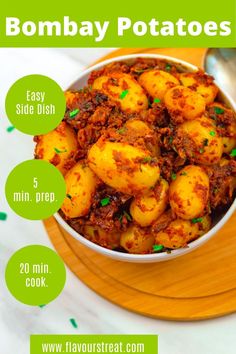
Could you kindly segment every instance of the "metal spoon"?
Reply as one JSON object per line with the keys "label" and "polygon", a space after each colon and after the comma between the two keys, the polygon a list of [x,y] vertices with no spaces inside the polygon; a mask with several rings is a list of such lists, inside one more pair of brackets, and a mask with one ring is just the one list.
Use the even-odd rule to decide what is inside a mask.
{"label": "metal spoon", "polygon": [[210,48],[207,52],[204,59],[204,68],[206,72],[213,76],[218,84],[236,101],[236,87],[235,83],[236,75],[236,48]]}

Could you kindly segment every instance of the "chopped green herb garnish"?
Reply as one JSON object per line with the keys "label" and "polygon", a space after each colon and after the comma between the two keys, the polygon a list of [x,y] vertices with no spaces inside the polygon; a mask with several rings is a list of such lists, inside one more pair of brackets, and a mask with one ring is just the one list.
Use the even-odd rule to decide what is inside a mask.
{"label": "chopped green herb garnish", "polygon": [[214,110],[216,114],[223,114],[225,112],[224,109],[223,109],[219,107],[214,107]]}
{"label": "chopped green herb garnish", "polygon": [[153,251],[156,252],[161,252],[159,251],[163,250],[164,246],[162,245],[153,245]]}
{"label": "chopped green herb garnish", "polygon": [[127,128],[123,127],[119,129],[116,131],[120,134],[121,134],[125,133],[126,129]]}
{"label": "chopped green herb garnish", "polygon": [[123,213],[126,218],[128,221],[132,221],[132,219],[130,215],[125,211]]}
{"label": "chopped green herb garnish", "polygon": [[152,157],[148,156],[147,156],[142,159],[142,163],[150,162],[154,159]]}
{"label": "chopped green herb garnish", "polygon": [[71,119],[72,119],[81,111],[79,109],[75,109],[69,113],[70,120]]}
{"label": "chopped green herb garnish", "polygon": [[70,321],[72,325],[74,328],[78,328],[78,325],[75,319],[74,318],[70,318]]}
{"label": "chopped green herb garnish", "polygon": [[195,218],[190,221],[195,224],[196,223],[202,222],[202,218]]}
{"label": "chopped green herb garnish", "polygon": [[57,149],[59,148],[54,148],[54,151],[58,154],[67,152],[67,150],[66,149],[62,150]]}
{"label": "chopped green herb garnish", "polygon": [[171,175],[171,179],[174,180],[176,180],[177,176],[176,173],[172,173]]}
{"label": "chopped green herb garnish", "polygon": [[203,154],[204,153],[204,149],[202,148],[200,148],[199,151],[200,154]]}
{"label": "chopped green herb garnish", "polygon": [[123,90],[125,91],[122,91],[120,95],[120,99],[124,99],[125,98],[129,91],[127,90]]}
{"label": "chopped green herb garnish", "polygon": [[231,157],[236,157],[236,149],[233,149],[230,154]]}
{"label": "chopped green herb garnish", "polygon": [[154,98],[153,102],[156,103],[160,103],[162,101],[158,98]]}
{"label": "chopped green herb garnish", "polygon": [[104,206],[108,205],[110,202],[110,198],[108,197],[105,198],[100,201],[100,203],[103,207]]}
{"label": "chopped green herb garnish", "polygon": [[4,212],[0,212],[0,220],[5,221],[6,221],[7,218],[7,214]]}
{"label": "chopped green herb garnish", "polygon": [[138,68],[133,71],[136,73],[142,73],[148,69],[140,69]]}
{"label": "chopped green herb garnish", "polygon": [[65,194],[67,195],[65,196],[71,200],[72,198],[73,197],[69,194]]}
{"label": "chopped green herb garnish", "polygon": [[179,174],[182,176],[187,176],[187,172],[184,171]]}
{"label": "chopped green herb garnish", "polygon": [[171,135],[169,138],[169,144],[172,144],[173,141],[173,137]]}
{"label": "chopped green herb garnish", "polygon": [[209,133],[213,138],[216,134],[215,131],[210,131]]}
{"label": "chopped green herb garnish", "polygon": [[170,64],[166,64],[165,70],[166,68],[167,71],[171,70],[171,66],[172,67]]}
{"label": "chopped green herb garnish", "polygon": [[14,126],[10,126],[5,130],[9,133],[11,132],[16,128]]}
{"label": "chopped green herb garnish", "polygon": [[209,140],[208,139],[204,139],[203,144],[204,146],[208,146]]}

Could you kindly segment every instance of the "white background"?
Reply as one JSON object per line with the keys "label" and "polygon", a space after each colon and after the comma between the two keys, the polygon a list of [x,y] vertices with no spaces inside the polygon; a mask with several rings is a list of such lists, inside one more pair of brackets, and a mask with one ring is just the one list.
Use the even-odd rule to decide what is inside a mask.
{"label": "white background", "polygon": [[[52,247],[41,222],[35,222],[24,220],[13,213],[7,205],[4,195],[4,186],[7,175],[16,164],[24,160],[32,158],[33,145],[32,138],[15,130],[11,133],[7,133],[6,129],[10,124],[5,116],[4,103],[7,90],[16,79],[27,74],[44,74],[53,78],[64,88],[74,81],[82,69],[90,64],[110,50],[97,49],[0,49],[0,196],[0,211],[5,211],[8,215],[7,221],[0,221],[0,354],[29,354],[29,334],[105,334],[136,333],[159,334],[159,354],[236,354],[236,314],[218,319],[191,323],[171,322],[146,318],[126,311],[107,302],[89,289],[68,270],[66,286],[63,292],[55,301],[43,308],[25,306],[16,301],[7,291],[4,280],[4,269],[8,259],[16,250],[29,244],[42,244]],[[73,317],[78,323],[78,329],[74,329],[68,320]]]}

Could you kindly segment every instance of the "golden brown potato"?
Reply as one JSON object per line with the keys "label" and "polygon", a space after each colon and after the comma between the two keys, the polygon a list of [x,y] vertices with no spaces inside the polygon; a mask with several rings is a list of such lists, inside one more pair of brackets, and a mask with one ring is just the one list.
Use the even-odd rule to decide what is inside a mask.
{"label": "golden brown potato", "polygon": [[66,197],[61,208],[67,218],[74,218],[84,216],[88,214],[92,201],[95,191],[97,183],[97,179],[95,175],[86,164],[82,162],[78,162],[65,176],[66,188]]}
{"label": "golden brown potato", "polygon": [[153,159],[149,156],[149,152],[140,148],[132,146],[126,143],[111,142],[104,140],[102,136],[90,149],[88,155],[88,162],[90,167],[101,180],[108,185],[124,193],[132,195],[142,192],[154,186],[159,178],[160,174],[159,168],[156,163],[152,163]]}
{"label": "golden brown potato", "polygon": [[179,80],[169,73],[161,70],[153,69],[155,70],[146,71],[140,75],[138,81],[142,87],[146,88],[145,89],[152,98],[157,98],[162,100],[169,89],[177,85],[179,85]]}
{"label": "golden brown potato", "polygon": [[137,119],[129,119],[125,124],[126,131],[125,132],[126,135],[131,136],[136,139],[140,138],[140,137],[144,138],[145,141],[148,142],[147,145],[148,150],[154,155],[152,156],[159,156],[160,154],[160,149],[155,131],[148,126],[148,124],[141,120]]}
{"label": "golden brown potato", "polygon": [[37,143],[35,149],[35,158],[45,160],[51,163],[57,167],[61,171],[63,175],[67,172],[69,162],[73,161],[73,159],[77,152],[78,147],[76,135],[73,129],[64,122],[62,122],[56,129],[44,135],[37,136],[36,141]]}
{"label": "golden brown potato", "polygon": [[93,242],[100,245],[101,246],[106,248],[113,249],[119,246],[120,242],[120,234],[117,232],[108,233],[100,227],[97,226],[85,225],[83,229],[83,233],[84,237]]}
{"label": "golden brown potato", "polygon": [[208,106],[211,107],[217,110],[217,108],[223,111],[224,115],[225,113],[229,116],[231,116],[233,115],[231,124],[225,125],[224,126],[224,130],[226,130],[226,132],[227,136],[222,135],[223,151],[225,153],[230,153],[232,150],[236,145],[236,120],[235,115],[232,111],[232,110],[226,107],[222,104],[218,102],[215,102]]}
{"label": "golden brown potato", "polygon": [[175,180],[170,184],[169,195],[170,204],[172,209],[177,216],[183,219],[187,220],[199,217],[203,214],[207,204],[209,195],[209,179],[207,175],[201,167],[193,165],[189,165],[180,170],[177,175]]}
{"label": "golden brown potato", "polygon": [[169,113],[174,121],[177,123],[180,123],[186,120],[192,120],[202,115],[205,110],[205,101],[201,95],[186,87],[182,86],[176,86],[171,89],[165,94],[164,101]]}
{"label": "golden brown potato", "polygon": [[101,76],[96,79],[93,84],[93,89],[101,91],[109,97],[114,100],[119,102],[121,106],[122,110],[130,112],[138,112],[148,108],[148,100],[146,96],[142,87],[138,83],[132,76],[128,74],[115,72],[110,76]]}
{"label": "golden brown potato", "polygon": [[168,202],[168,192],[169,186],[167,182],[163,179],[161,179],[159,184],[152,190],[149,191],[142,195],[135,197],[131,204],[130,209],[130,213],[134,221],[136,221],[139,225],[143,227],[151,225],[164,211],[166,209]]}
{"label": "golden brown potato", "polygon": [[218,163],[221,158],[223,151],[223,145],[222,138],[218,134],[215,126],[212,120],[205,117],[203,117],[192,121],[189,121],[184,123],[178,127],[178,133],[182,133],[182,134],[189,139],[182,142],[186,144],[185,149],[192,152],[194,161],[198,163],[209,165]]}
{"label": "golden brown potato", "polygon": [[219,91],[217,87],[213,82],[212,78],[209,76],[201,72],[196,72],[194,73],[181,73],[179,77],[180,80],[183,85],[192,89],[201,95],[205,100],[206,104],[208,104],[212,103],[217,95],[218,91]]}
{"label": "golden brown potato", "polygon": [[66,100],[66,105],[67,107],[71,107],[71,106],[75,100],[76,98],[77,95],[78,97],[78,92],[66,91],[64,92]]}
{"label": "golden brown potato", "polygon": [[174,249],[185,247],[187,244],[200,236],[204,234],[210,229],[211,223],[209,215],[198,219],[200,221],[194,223],[188,220],[178,219],[171,222],[167,227],[167,228],[157,233],[155,239],[155,243],[163,246],[167,248]]}
{"label": "golden brown potato", "polygon": [[129,227],[126,231],[121,234],[120,243],[120,244],[124,249],[130,253],[137,254],[143,254],[148,253],[152,251],[152,247],[154,243],[155,238],[154,234],[152,234],[144,229],[142,229],[134,225]]}

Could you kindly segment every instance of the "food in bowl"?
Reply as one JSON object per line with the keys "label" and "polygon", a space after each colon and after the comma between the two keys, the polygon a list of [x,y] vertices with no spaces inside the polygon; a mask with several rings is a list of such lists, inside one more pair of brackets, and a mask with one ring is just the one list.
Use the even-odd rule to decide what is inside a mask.
{"label": "food in bowl", "polygon": [[185,248],[193,241],[201,237],[210,230],[218,216],[227,210],[235,197],[236,181],[236,117],[234,111],[221,100],[218,89],[212,77],[201,71],[190,72],[184,67],[163,59],[139,58],[131,61],[117,61],[91,72],[86,86],[78,90],[66,92],[67,109],[63,121],[53,132],[36,137],[35,158],[47,160],[58,168],[65,177],[67,193],[59,214],[71,227],[89,241],[111,250],[133,254],[146,254],[170,252],[174,249]]}

